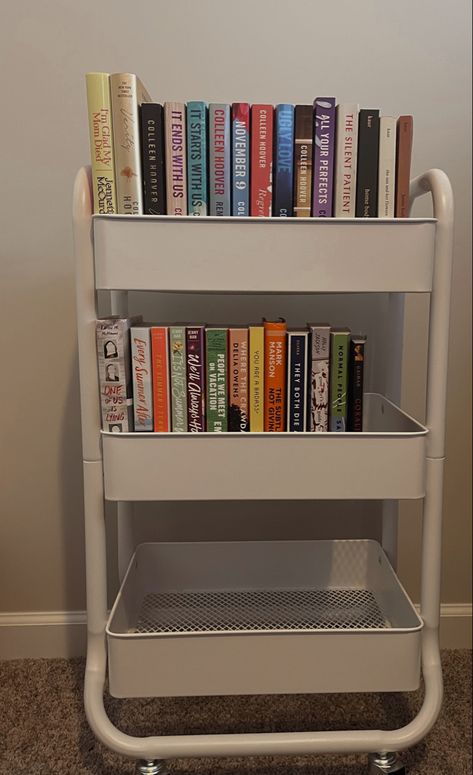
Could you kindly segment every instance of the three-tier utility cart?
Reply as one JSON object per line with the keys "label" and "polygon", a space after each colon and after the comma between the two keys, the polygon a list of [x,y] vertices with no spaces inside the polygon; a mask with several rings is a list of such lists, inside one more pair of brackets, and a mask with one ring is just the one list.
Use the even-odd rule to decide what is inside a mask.
{"label": "three-tier utility cart", "polygon": [[[94,733],[108,748],[139,761],[139,773],[166,773],[166,758],[357,752],[370,753],[370,773],[405,772],[396,753],[418,743],[433,726],[442,705],[442,680],[439,645],[442,496],[453,215],[452,189],[445,173],[433,169],[411,182],[411,200],[430,191],[435,218],[380,220],[92,216],[90,177],[86,168],[79,171],[73,191],[84,481],[88,628],[85,710]],[[206,293],[389,293],[397,323],[393,333],[402,332],[402,299],[406,292],[430,293],[430,315],[426,427],[399,409],[399,384],[394,374],[385,395],[367,394],[363,433],[119,434],[101,432],[95,333],[98,290],[111,292],[112,312],[126,314],[128,290]],[[107,663],[110,693],[119,697],[231,694],[406,691],[418,688],[422,669],[426,693],[421,711],[407,726],[396,730],[336,731],[148,737],[133,737],[118,731],[105,714],[103,699]],[[384,501],[381,544],[372,540],[152,543],[130,546],[132,503],[139,501],[375,499]],[[400,499],[423,499],[422,580],[420,616],[396,576],[397,504]],[[118,503],[121,588],[110,614],[107,607],[105,500]]]}

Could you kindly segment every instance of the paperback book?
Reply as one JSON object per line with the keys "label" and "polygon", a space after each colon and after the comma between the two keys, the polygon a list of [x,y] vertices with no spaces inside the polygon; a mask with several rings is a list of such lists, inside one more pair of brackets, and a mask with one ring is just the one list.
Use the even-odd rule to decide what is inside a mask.
{"label": "paperback book", "polygon": [[294,173],[295,177],[294,186],[294,216],[299,217],[310,217],[311,211],[312,178],[313,160],[313,108],[309,105],[295,105],[295,150]]}
{"label": "paperback book", "polygon": [[409,217],[409,195],[410,173],[413,138],[413,117],[409,115],[399,117],[397,124],[397,173],[396,196],[395,217]]}
{"label": "paperback book", "polygon": [[336,99],[332,97],[318,97],[314,103],[314,166],[313,199],[312,213],[314,217],[333,217],[333,189],[335,142]]}
{"label": "paperback book", "polygon": [[334,202],[334,217],[355,217],[356,195],[357,156],[358,148],[358,116],[359,108],[357,104],[351,103],[339,104],[336,109],[336,138]]}
{"label": "paperback book", "polygon": [[232,216],[250,216],[249,200],[250,190],[250,107],[248,103],[233,103],[232,108]]}
{"label": "paperback book", "polygon": [[169,385],[169,360],[168,337],[168,327],[164,326],[151,326],[151,335],[152,372],[153,392],[154,432],[171,432],[170,394]]}
{"label": "paperback book", "polygon": [[294,106],[290,104],[281,104],[276,106],[275,113],[274,159],[273,205],[273,215],[277,217],[287,217],[293,215],[293,181],[294,159]]}
{"label": "paperback book", "polygon": [[230,106],[226,104],[214,104],[209,105],[209,167],[210,215],[217,216],[227,216],[231,215],[230,197]]}
{"label": "paperback book", "polygon": [[155,103],[142,103],[140,112],[141,124],[141,147],[143,190],[143,214],[158,215],[166,215],[165,167],[164,152],[164,111],[162,105]]}
{"label": "paperback book", "polygon": [[227,394],[228,372],[228,351],[227,344],[228,328],[214,328],[206,329],[206,357],[207,379],[206,389],[207,431],[212,432],[226,432],[228,428],[228,405]]}
{"label": "paperback book", "polygon": [[166,185],[167,205],[167,215],[182,216],[187,214],[187,186],[186,182],[187,168],[186,145],[186,107],[184,103],[174,102],[166,102],[164,106],[165,130]]}
{"label": "paperback book", "polygon": [[188,179],[187,183],[188,199],[188,215],[204,216],[208,213],[207,153],[208,109],[206,103],[197,101],[187,103],[187,165]]}
{"label": "paperback book", "polygon": [[298,330],[296,331],[288,331],[287,340],[287,385],[288,389],[287,402],[287,431],[294,432],[304,432],[307,428],[307,376],[308,354],[308,330]]}
{"label": "paperback book", "polygon": [[363,394],[364,372],[365,349],[366,339],[366,335],[352,335],[350,343],[349,370],[348,422],[347,430],[353,432],[362,432],[363,428]]}
{"label": "paperback book", "polygon": [[187,390],[187,412],[188,416],[187,431],[192,432],[204,432],[206,428],[205,407],[205,325],[186,326]]}
{"label": "paperback book", "polygon": [[250,431],[249,416],[248,371],[248,327],[231,327],[228,331],[229,365],[229,413],[228,430],[235,432],[246,432]]}
{"label": "paperback book", "polygon": [[329,383],[330,361],[330,335],[331,327],[327,324],[308,324],[310,335],[310,364],[309,419],[309,430],[313,432],[327,432],[329,428]]}
{"label": "paperback book", "polygon": [[103,215],[117,213],[116,198],[115,163],[113,147],[112,118],[109,73],[86,73],[86,82],[91,158],[93,199],[94,213]]}
{"label": "paperback book", "polygon": [[131,355],[133,387],[134,430],[138,432],[150,432],[154,430],[153,415],[153,394],[152,371],[151,342],[150,326],[134,326],[130,328]]}
{"label": "paperback book", "polygon": [[170,384],[171,394],[172,431],[182,433],[187,431],[187,375],[186,371],[187,367],[186,352],[186,330],[185,326],[170,326],[169,331]]}
{"label": "paperback book", "polygon": [[383,218],[394,218],[395,212],[395,187],[396,165],[396,120],[392,117],[380,117],[379,161],[378,198],[378,217]]}
{"label": "paperback book", "polygon": [[251,188],[250,211],[252,216],[261,217],[269,217],[272,213],[272,177],[273,155],[273,105],[256,104],[251,107]]}
{"label": "paperback book", "polygon": [[269,432],[283,432],[286,428],[286,387],[287,327],[285,320],[280,319],[276,321],[270,321],[264,320],[264,328],[265,340],[264,345],[265,355],[264,360],[265,364],[264,375],[264,431]]}
{"label": "paperback book", "polygon": [[249,326],[249,394],[250,416],[250,432],[264,432],[264,326]]}
{"label": "paperback book", "polygon": [[331,348],[330,371],[329,377],[330,383],[330,410],[329,423],[330,431],[335,432],[345,432],[347,429],[347,405],[348,383],[348,367],[350,336],[350,329],[331,329]]}
{"label": "paperback book", "polygon": [[103,430],[116,433],[133,431],[133,396],[130,345],[130,327],[141,322],[141,317],[127,318],[121,318],[117,316],[106,318],[98,320],[96,324],[96,335],[100,397]]}
{"label": "paperback book", "polygon": [[356,217],[378,217],[378,179],[379,157],[379,110],[361,109],[359,115],[358,156],[357,191],[356,202]]}

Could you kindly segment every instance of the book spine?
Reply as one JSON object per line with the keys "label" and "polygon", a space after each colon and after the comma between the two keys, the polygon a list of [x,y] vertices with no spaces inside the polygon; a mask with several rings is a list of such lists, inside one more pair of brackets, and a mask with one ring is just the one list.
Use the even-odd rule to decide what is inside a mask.
{"label": "book spine", "polygon": [[264,432],[264,330],[263,326],[251,326],[249,329],[249,393],[250,415],[250,432]]}
{"label": "book spine", "polygon": [[187,200],[186,171],[187,167],[186,154],[186,108],[184,103],[172,102],[166,102],[164,106],[165,132],[166,183],[167,205],[167,214],[180,216],[187,215]]}
{"label": "book spine", "polygon": [[154,103],[143,103],[140,110],[141,130],[141,152],[143,187],[143,210],[144,214],[159,215],[166,214],[165,172],[164,157],[164,113],[162,105]]}
{"label": "book spine", "polygon": [[395,217],[409,217],[409,195],[410,177],[413,137],[413,118],[411,115],[399,116],[397,124],[397,160],[396,183],[396,194]]}
{"label": "book spine", "polygon": [[187,368],[186,372],[187,382],[187,415],[188,419],[187,428],[188,432],[203,432],[206,430],[205,405],[205,330],[204,326],[195,326],[193,327],[186,327],[186,348]]}
{"label": "book spine", "polygon": [[153,394],[154,432],[170,432],[171,428],[170,405],[169,376],[168,328],[163,326],[152,326],[151,332],[152,372]]}
{"label": "book spine", "polygon": [[273,190],[273,215],[277,217],[288,217],[293,215],[293,183],[294,161],[294,106],[290,104],[281,104],[276,106],[275,115],[274,163]]}
{"label": "book spine", "polygon": [[134,430],[141,432],[152,432],[154,427],[153,418],[152,360],[151,355],[151,339],[149,327],[131,327],[130,331],[133,386]]}
{"label": "book spine", "polygon": [[299,217],[310,217],[311,213],[313,154],[313,107],[308,105],[296,105],[295,110],[295,156],[294,173],[295,177],[294,184],[294,216]]}
{"label": "book spine", "polygon": [[348,330],[344,331],[331,331],[330,384],[330,412],[329,425],[330,431],[337,432],[343,432],[347,430],[347,404],[348,382],[348,364],[350,333]]}
{"label": "book spine", "polygon": [[272,177],[273,155],[273,105],[253,105],[251,109],[251,187],[250,210],[252,216],[261,217],[270,217],[272,212]]}
{"label": "book spine", "polygon": [[378,178],[379,156],[379,110],[361,109],[359,115],[358,148],[358,169],[357,174],[356,217],[377,217],[378,211]]}
{"label": "book spine", "polygon": [[312,216],[317,217],[333,217],[333,191],[335,138],[336,102],[335,98],[329,97],[320,97],[314,101],[314,175]]}
{"label": "book spine", "polygon": [[96,321],[96,336],[98,363],[100,398],[103,430],[110,432],[128,432],[133,430],[133,411],[132,388],[130,361],[130,320],[110,318]]}
{"label": "book spine", "polygon": [[287,360],[288,364],[287,383],[288,388],[287,405],[287,430],[291,432],[305,432],[307,425],[307,372],[308,350],[308,332],[301,331],[299,332],[288,332],[288,339],[287,343],[288,353]]}
{"label": "book spine", "polygon": [[113,214],[117,212],[116,197],[115,164],[114,159],[111,104],[109,76],[107,73],[86,73],[86,82],[90,143],[94,213],[101,214]]}
{"label": "book spine", "polygon": [[352,336],[350,343],[349,370],[348,420],[347,430],[354,432],[362,432],[363,428],[363,392],[365,351],[366,336]]}
{"label": "book spine", "polygon": [[393,218],[395,213],[395,187],[396,165],[396,120],[392,117],[380,117],[379,157],[378,196],[378,217],[383,218]]}
{"label": "book spine", "polygon": [[207,371],[206,394],[206,408],[207,432],[226,432],[228,428],[228,398],[227,394],[228,364],[227,339],[228,333],[226,328],[211,328],[206,330],[206,367]]}
{"label": "book spine", "polygon": [[229,411],[228,430],[235,432],[246,432],[250,431],[249,416],[248,366],[248,328],[230,328],[228,332],[229,364]]}
{"label": "book spine", "polygon": [[210,216],[227,216],[231,215],[230,194],[230,106],[226,104],[210,104],[209,109],[209,186]]}
{"label": "book spine", "polygon": [[206,216],[208,212],[207,151],[207,135],[208,109],[206,103],[199,101],[187,102],[187,165],[188,179],[187,183],[188,203],[188,214],[196,216]]}
{"label": "book spine", "polygon": [[358,140],[358,118],[359,106],[355,104],[339,104],[336,109],[336,142],[334,188],[334,217],[355,217]]}
{"label": "book spine", "polygon": [[313,432],[327,432],[329,428],[329,398],[330,340],[330,325],[309,325],[310,335],[310,354],[311,362],[309,396],[309,429]]}
{"label": "book spine", "polygon": [[264,332],[265,336],[264,347],[264,431],[271,432],[283,432],[286,427],[286,367],[287,345],[287,326],[284,320],[278,322],[264,321]]}
{"label": "book spine", "polygon": [[232,215],[242,217],[250,215],[249,202],[250,180],[250,107],[248,103],[233,103],[232,108]]}
{"label": "book spine", "polygon": [[187,390],[186,367],[186,331],[184,326],[173,326],[169,328],[169,349],[171,384],[171,401],[172,431],[182,433],[187,431]]}

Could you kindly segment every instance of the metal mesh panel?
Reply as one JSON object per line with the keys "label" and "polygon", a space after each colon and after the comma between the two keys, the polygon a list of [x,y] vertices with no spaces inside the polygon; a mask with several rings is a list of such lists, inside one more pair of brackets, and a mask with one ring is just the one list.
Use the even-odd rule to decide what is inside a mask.
{"label": "metal mesh panel", "polygon": [[334,630],[387,629],[390,625],[380,609],[371,591],[363,589],[259,589],[232,591],[207,591],[148,594],[143,601],[135,632],[150,634],[167,634],[263,632]]}

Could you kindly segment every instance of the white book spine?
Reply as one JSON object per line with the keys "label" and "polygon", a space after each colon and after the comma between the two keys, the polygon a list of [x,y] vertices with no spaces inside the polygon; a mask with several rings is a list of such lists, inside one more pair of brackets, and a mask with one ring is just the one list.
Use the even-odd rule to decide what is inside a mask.
{"label": "white book spine", "polygon": [[383,218],[394,218],[395,212],[395,181],[396,159],[396,119],[393,117],[380,117],[379,159],[378,196],[378,217]]}
{"label": "white book spine", "polygon": [[129,346],[129,333],[130,321],[126,319],[115,319],[111,318],[97,321],[96,331],[100,397],[103,430],[113,432],[128,432],[132,430],[132,398],[130,389],[129,368],[130,353]]}
{"label": "white book spine", "polygon": [[110,85],[112,109],[113,131],[117,200],[117,210],[119,214],[138,215],[143,213],[143,190],[141,166],[140,141],[139,106],[144,102],[150,102],[151,98],[135,74],[128,73],[115,73],[110,76]]}
{"label": "white book spine", "polygon": [[334,217],[355,217],[357,157],[358,135],[358,119],[359,105],[354,103],[346,103],[336,106],[336,136],[335,169]]}
{"label": "white book spine", "polygon": [[150,327],[132,327],[130,331],[131,349],[131,359],[133,383],[134,430],[138,432],[153,432],[153,404],[152,381],[151,344]]}

